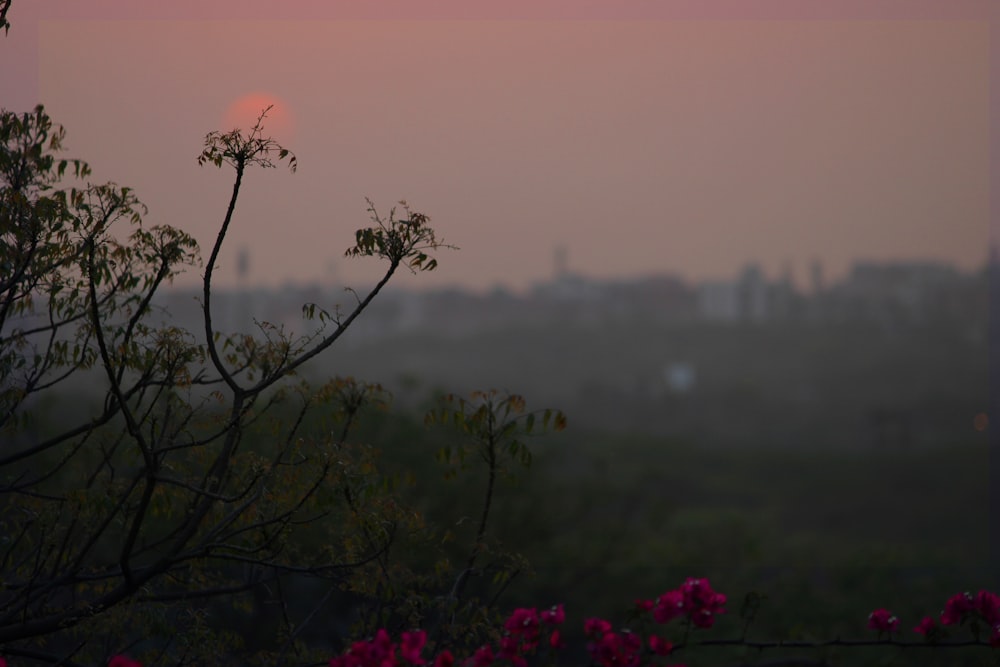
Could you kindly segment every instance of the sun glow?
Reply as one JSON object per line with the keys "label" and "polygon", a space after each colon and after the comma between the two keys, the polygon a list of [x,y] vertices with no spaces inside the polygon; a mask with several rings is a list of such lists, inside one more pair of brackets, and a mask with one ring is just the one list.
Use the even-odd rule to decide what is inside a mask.
{"label": "sun glow", "polygon": [[287,104],[275,95],[263,92],[254,92],[242,96],[233,101],[228,107],[224,116],[222,131],[229,131],[237,128],[247,130],[254,126],[263,111],[269,108],[262,123],[263,132],[265,136],[269,136],[284,144],[291,141],[294,137],[294,123],[292,115]]}

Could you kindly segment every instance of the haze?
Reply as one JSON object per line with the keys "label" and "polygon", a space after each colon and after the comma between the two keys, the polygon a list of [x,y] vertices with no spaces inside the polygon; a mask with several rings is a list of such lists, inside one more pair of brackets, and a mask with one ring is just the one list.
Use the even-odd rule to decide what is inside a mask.
{"label": "haze", "polygon": [[747,261],[758,261],[773,276],[788,262],[803,285],[809,261],[821,259],[832,279],[845,273],[853,260],[941,259],[965,269],[981,266],[987,257],[990,197],[989,30],[985,20],[855,19],[775,12],[764,18],[721,12],[620,20],[553,20],[551,14],[522,7],[516,20],[470,19],[461,9],[380,17],[355,21],[303,4],[273,20],[233,20],[218,8],[154,14],[107,2],[91,21],[63,2],[45,11],[24,2],[13,5],[11,35],[0,50],[37,58],[37,80],[22,76],[4,87],[3,106],[23,110],[40,101],[68,130],[67,154],[90,160],[96,178],[133,186],[150,209],[147,221],[176,225],[196,235],[206,256],[230,194],[232,171],[200,168],[194,163],[206,132],[220,128],[229,105],[247,93],[265,92],[284,102],[295,120],[283,141],[299,156],[299,173],[276,170],[251,172],[218,277],[221,285],[235,284],[237,252],[247,250],[250,284],[367,282],[378,267],[342,258],[356,228],[366,223],[365,196],[385,211],[401,198],[428,215],[446,240],[462,250],[442,253],[438,272],[402,279],[405,285],[523,288],[552,276],[554,248],[566,246],[569,269],[603,279],[669,272],[695,280],[730,277]]}

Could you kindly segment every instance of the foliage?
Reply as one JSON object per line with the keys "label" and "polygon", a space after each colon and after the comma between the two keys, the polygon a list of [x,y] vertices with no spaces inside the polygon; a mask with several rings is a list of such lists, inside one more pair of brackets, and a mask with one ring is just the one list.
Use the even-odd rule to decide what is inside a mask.
{"label": "foliage", "polygon": [[[312,387],[297,372],[336,342],[402,265],[417,272],[437,266],[430,253],[442,247],[426,216],[402,205],[405,217],[379,215],[369,200],[373,226],[358,231],[348,256],[378,258],[385,266],[381,279],[346,312],[309,303],[302,309],[309,331],[300,337],[262,321],[255,332],[222,332],[213,325],[212,276],[234,216],[246,168],[296,164],[294,155],[262,133],[266,110],[250,130],[208,134],[198,164],[234,169],[233,190],[204,271],[201,305],[203,331],[184,331],[153,306],[155,294],[179,272],[200,265],[197,243],[178,228],[143,224],[144,207],[130,189],[113,184],[62,186],[62,178],[86,179],[90,172],[83,161],[56,159],[65,135],[39,105],[32,113],[0,115],[0,370],[0,510],[0,640],[6,654],[60,665],[99,662],[127,649],[156,664],[222,664],[229,661],[306,662],[376,625],[437,622],[452,641],[472,626],[486,627],[491,605],[461,591],[485,547],[486,513],[464,569],[455,572],[420,513],[402,502],[398,483],[380,473],[377,448],[351,438],[363,413],[388,402],[382,387],[339,377]],[[48,419],[70,384],[83,384],[97,400],[92,411],[80,403]],[[342,625],[318,647],[307,641],[317,619]],[[524,412],[523,399],[507,398],[485,408],[500,410]],[[491,567],[502,573],[506,556],[497,552]],[[253,618],[257,632],[240,632]],[[435,562],[429,572],[410,567]],[[497,443],[515,432],[495,433]]]}
{"label": "foliage", "polygon": [[9,32],[10,24],[7,15],[13,0],[0,0],[0,28],[4,29],[5,35]]}

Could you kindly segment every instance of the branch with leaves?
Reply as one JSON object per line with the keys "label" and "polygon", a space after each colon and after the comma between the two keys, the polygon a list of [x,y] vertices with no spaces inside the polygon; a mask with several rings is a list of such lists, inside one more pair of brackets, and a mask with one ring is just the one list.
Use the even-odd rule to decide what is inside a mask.
{"label": "branch with leaves", "polygon": [[[377,388],[338,378],[318,388],[296,378],[297,371],[336,342],[402,265],[416,272],[437,266],[430,253],[442,247],[426,217],[403,206],[406,218],[380,217],[369,200],[374,226],[359,231],[348,256],[378,258],[388,265],[381,280],[342,319],[318,321],[316,330],[294,339],[281,328],[261,322],[258,334],[217,332],[212,323],[213,272],[232,225],[247,167],[297,166],[295,156],[263,133],[266,109],[251,130],[208,134],[198,163],[234,168],[235,180],[220,229],[204,270],[201,336],[185,331],[155,306],[155,297],[176,274],[199,264],[197,243],[178,229],[143,224],[144,207],[131,190],[111,184],[60,187],[64,176],[85,180],[90,172],[85,162],[56,158],[65,134],[39,106],[30,114],[0,114],[0,438],[4,443],[0,456],[0,641],[12,654],[29,655],[44,643],[60,661],[70,655],[95,657],[143,629],[147,640],[162,628],[188,627],[192,633],[208,632],[199,615],[185,616],[194,602],[265,596],[285,608],[285,635],[296,637],[284,590],[293,581],[324,581],[335,590],[349,589],[371,565],[389,574],[387,556],[401,528],[418,519],[382,488],[371,448],[353,446],[348,437],[365,409],[382,401]],[[71,400],[70,381],[86,383],[92,402],[78,401],[57,421],[46,420],[45,403]],[[174,664],[204,664],[206,647],[219,645],[206,640],[169,653]]]}

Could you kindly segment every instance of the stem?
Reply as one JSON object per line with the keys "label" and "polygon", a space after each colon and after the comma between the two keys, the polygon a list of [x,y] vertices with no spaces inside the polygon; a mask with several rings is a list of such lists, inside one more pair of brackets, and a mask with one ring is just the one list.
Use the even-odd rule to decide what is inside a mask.
{"label": "stem", "polygon": [[228,386],[235,392],[240,389],[232,376],[223,365],[216,348],[212,327],[211,308],[211,282],[214,268],[234,212],[240,189],[245,166],[245,159],[241,156],[236,159],[236,178],[224,221],[217,236],[210,258],[207,264],[203,284],[203,309],[206,339],[208,350],[214,366]]}

